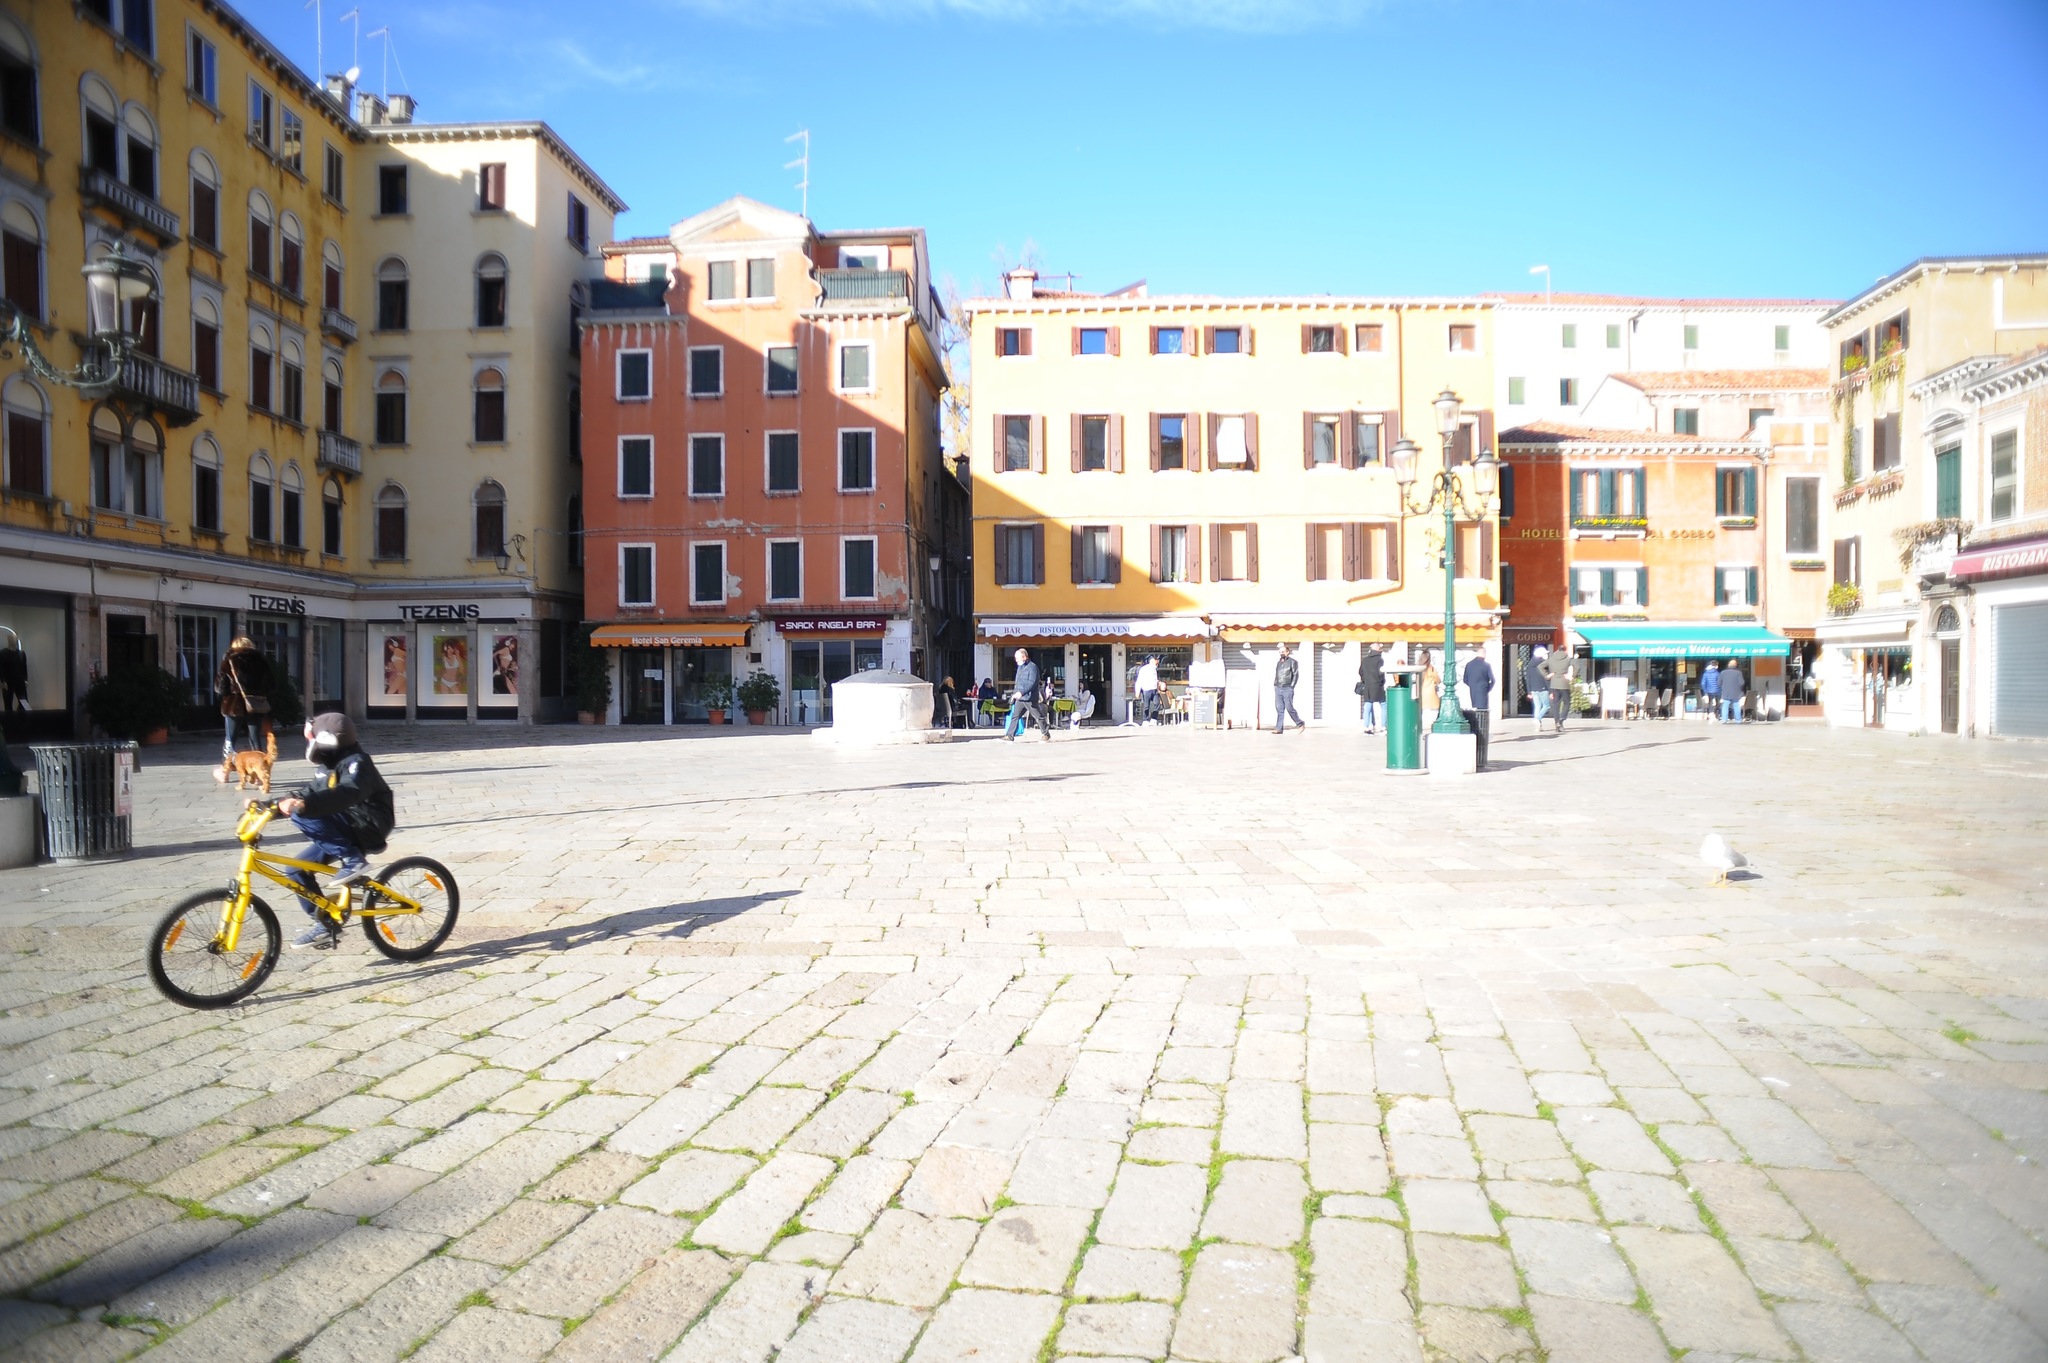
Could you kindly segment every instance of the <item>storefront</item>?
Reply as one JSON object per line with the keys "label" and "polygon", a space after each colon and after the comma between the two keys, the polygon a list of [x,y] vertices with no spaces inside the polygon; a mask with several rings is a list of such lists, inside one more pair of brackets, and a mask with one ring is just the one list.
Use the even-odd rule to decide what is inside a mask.
{"label": "storefront", "polygon": [[744,674],[736,664],[735,651],[747,648],[750,627],[744,622],[707,622],[699,624],[604,625],[595,630],[591,642],[596,647],[617,651],[617,664],[614,676],[614,718],[621,724],[667,725],[708,723],[713,701],[720,701],[730,716],[735,709],[727,693]]}
{"label": "storefront", "polygon": [[1882,728],[1900,732],[1919,732],[1922,728],[1915,685],[1916,660],[1913,636],[1918,617],[1915,609],[1899,608],[1881,611],[1861,611],[1854,615],[1823,621],[1814,628],[1822,651],[1817,667],[1820,677],[1820,702],[1828,722],[1833,727]]}
{"label": "storefront", "polygon": [[855,673],[883,668],[892,625],[899,625],[905,646],[908,641],[908,623],[881,616],[775,616],[764,651],[764,661],[777,661],[779,665],[770,669],[779,678],[786,722],[797,725],[828,725],[832,719],[832,685]]}
{"label": "storefront", "polygon": [[59,594],[0,587],[0,715],[8,742],[69,735],[70,731],[70,698],[73,694],[72,598]]}
{"label": "storefront", "polygon": [[1651,708],[1663,711],[1665,692],[1670,692],[1669,713],[1675,716],[1704,713],[1706,707],[1700,692],[1700,677],[1709,663],[1721,670],[1734,660],[1743,674],[1758,717],[1784,718],[1786,699],[1786,661],[1792,645],[1784,636],[1754,624],[1687,623],[1662,624],[1574,622],[1575,656],[1592,660],[1589,678],[1597,685],[1603,677],[1621,676],[1624,695],[1641,700],[1653,699]]}
{"label": "storefront", "polygon": [[[365,629],[364,669],[367,713],[371,717],[416,720],[517,721],[522,717],[522,688],[532,688],[526,673],[539,644],[529,601],[501,600],[371,603]],[[317,633],[312,654],[317,663],[324,655]]]}
{"label": "storefront", "polygon": [[[1357,725],[1362,718],[1362,701],[1355,690],[1365,652],[1378,648],[1385,663],[1433,661],[1441,668],[1444,636],[1442,618],[1386,618],[1298,617],[1287,619],[1215,616],[1226,674],[1224,716],[1227,724],[1271,724],[1271,682],[1282,642],[1289,646],[1299,668],[1294,707],[1306,722]],[[1499,677],[1502,667],[1499,635],[1492,616],[1466,616],[1457,621],[1455,641],[1458,650],[1481,649]]]}
{"label": "storefront", "polygon": [[1184,692],[1188,665],[1209,656],[1210,624],[1199,615],[1125,618],[984,618],[980,623],[975,651],[975,681],[992,677],[1000,693],[1007,694],[1016,676],[1016,648],[1025,647],[1044,675],[1052,676],[1058,695],[1077,698],[1084,690],[1094,697],[1093,720],[1098,723],[1121,723],[1128,719],[1136,670],[1149,658],[1158,657],[1161,679],[1175,695]]}
{"label": "storefront", "polygon": [[[1975,627],[1970,651],[1974,678],[1972,709],[1983,721],[1976,727],[1994,737],[2048,738],[2048,539],[2038,538],[1975,549],[1954,559],[1949,580],[1969,587],[1974,598]],[[1956,630],[1958,651],[1964,643]]]}
{"label": "storefront", "polygon": [[1552,626],[1509,626],[1502,629],[1502,655],[1506,665],[1500,669],[1501,711],[1502,716],[1534,715],[1533,702],[1527,684],[1527,668],[1537,648],[1553,649],[1559,646],[1561,632]]}

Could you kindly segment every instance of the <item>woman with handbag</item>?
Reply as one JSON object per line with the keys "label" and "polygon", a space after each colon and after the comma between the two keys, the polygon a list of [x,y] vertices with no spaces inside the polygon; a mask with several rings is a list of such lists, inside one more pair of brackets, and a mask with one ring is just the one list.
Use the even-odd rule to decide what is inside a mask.
{"label": "woman with handbag", "polygon": [[240,747],[263,748],[268,740],[270,707],[269,690],[271,679],[269,662],[248,636],[237,636],[217,669],[214,686],[219,699],[219,709],[226,723],[221,780],[232,778],[234,754]]}

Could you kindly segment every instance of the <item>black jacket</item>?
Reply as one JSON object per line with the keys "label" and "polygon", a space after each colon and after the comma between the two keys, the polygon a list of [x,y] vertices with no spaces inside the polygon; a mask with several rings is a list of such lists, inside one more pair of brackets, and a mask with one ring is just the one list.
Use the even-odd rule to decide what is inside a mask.
{"label": "black jacket", "polygon": [[1297,685],[1299,669],[1297,661],[1290,655],[1279,659],[1276,665],[1273,681],[1274,688],[1293,688]]}
{"label": "black jacket", "polygon": [[1463,679],[1475,710],[1483,710],[1488,706],[1496,678],[1490,664],[1483,655],[1476,655],[1467,662],[1463,672]]}
{"label": "black jacket", "polygon": [[219,697],[219,709],[223,716],[241,718],[247,717],[249,712],[244,700],[267,696],[271,680],[269,660],[262,653],[252,650],[232,651],[224,657],[217,670],[214,688]]}
{"label": "black jacket", "polygon": [[1376,651],[1368,651],[1360,663],[1360,684],[1363,689],[1360,693],[1365,700],[1373,702],[1385,702],[1386,696],[1382,654]]}
{"label": "black jacket", "polygon": [[1034,661],[1027,660],[1018,667],[1014,683],[1014,691],[1021,698],[1027,701],[1036,702],[1040,679],[1040,669]]}
{"label": "black jacket", "polygon": [[309,819],[337,815],[356,833],[356,841],[365,851],[382,852],[395,825],[395,802],[392,792],[368,754],[356,746],[340,751],[331,770],[320,771],[292,795],[304,801],[303,812]]}

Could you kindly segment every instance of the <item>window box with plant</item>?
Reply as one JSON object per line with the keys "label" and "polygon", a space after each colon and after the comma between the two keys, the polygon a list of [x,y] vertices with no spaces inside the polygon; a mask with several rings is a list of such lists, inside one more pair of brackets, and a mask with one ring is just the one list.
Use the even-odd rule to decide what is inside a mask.
{"label": "window box with plant", "polygon": [[1828,590],[1826,600],[1827,608],[1831,615],[1842,616],[1854,614],[1861,608],[1861,588],[1854,583],[1836,582]]}
{"label": "window box with plant", "polygon": [[706,679],[699,688],[699,701],[706,707],[708,722],[714,725],[724,724],[734,702],[734,688],[730,677],[714,676]]}
{"label": "window box with plant", "polygon": [[1824,571],[1827,567],[1826,561],[1818,558],[1794,558],[1789,561],[1788,566],[1791,571],[1797,572]]}
{"label": "window box with plant", "polygon": [[1572,516],[1572,527],[1576,530],[1645,531],[1649,524],[1645,515],[1582,515]]}
{"label": "window box with plant", "polygon": [[764,726],[770,723],[771,714],[780,703],[780,684],[771,673],[757,668],[737,686],[737,698],[751,725]]}

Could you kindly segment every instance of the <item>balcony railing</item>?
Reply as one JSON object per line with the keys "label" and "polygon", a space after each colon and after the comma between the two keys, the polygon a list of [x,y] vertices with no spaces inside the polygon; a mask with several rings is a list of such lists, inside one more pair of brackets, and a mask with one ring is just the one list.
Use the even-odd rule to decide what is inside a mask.
{"label": "balcony railing", "polygon": [[830,269],[818,271],[818,276],[823,290],[822,301],[828,305],[858,305],[882,303],[908,304],[910,300],[910,277],[907,271],[855,269]]}
{"label": "balcony railing", "polygon": [[194,374],[174,368],[147,354],[132,351],[124,360],[112,387],[112,395],[133,404],[146,406],[161,414],[168,425],[178,428],[190,424],[200,417],[198,377]]}
{"label": "balcony railing", "polygon": [[318,433],[317,464],[319,468],[335,470],[352,476],[359,476],[362,469],[361,443],[336,432],[323,430]]}
{"label": "balcony railing", "polygon": [[111,208],[131,225],[152,232],[165,246],[174,243],[179,239],[179,217],[151,197],[133,188],[108,171],[89,166],[81,166],[81,196],[88,203],[96,203]]}
{"label": "balcony railing", "polygon": [[326,333],[345,343],[352,343],[357,339],[358,331],[356,322],[344,313],[336,309],[322,307],[320,327]]}

